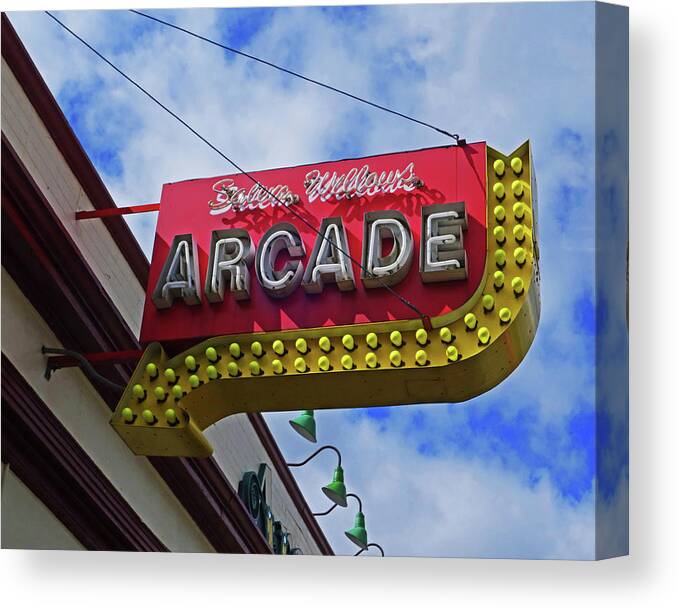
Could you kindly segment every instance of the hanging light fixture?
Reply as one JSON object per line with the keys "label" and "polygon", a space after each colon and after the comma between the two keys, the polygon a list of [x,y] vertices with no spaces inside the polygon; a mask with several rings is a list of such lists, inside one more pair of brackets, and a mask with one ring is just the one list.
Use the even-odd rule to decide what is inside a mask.
{"label": "hanging light fixture", "polygon": [[[368,549],[368,539],[365,524],[365,517],[362,508],[362,503],[360,497],[353,493],[349,493],[345,495],[346,498],[352,497],[357,500],[359,507],[355,517],[354,527],[345,531],[345,535],[353,542],[363,550]],[[328,514],[334,510],[339,503],[335,503],[326,511],[318,513],[313,513],[314,516],[323,516]],[[347,504],[340,505],[344,507],[348,505]]]}
{"label": "hanging light fixture", "polygon": [[303,461],[298,463],[287,463],[287,467],[298,467],[303,466],[324,450],[329,449],[334,451],[338,457],[338,464],[334,472],[332,482],[322,488],[323,493],[335,504],[343,507],[347,507],[347,497],[346,488],[344,482],[344,472],[341,463],[341,454],[337,448],[331,445],[325,445],[313,453]]}
{"label": "hanging light fixture", "polygon": [[322,488],[323,493],[334,503],[343,507],[347,507],[347,499],[346,488],[344,482],[344,477],[343,468],[339,465],[334,472],[332,482]]}
{"label": "hanging light fixture", "polygon": [[365,516],[360,510],[355,517],[354,527],[346,531],[345,534],[348,538],[362,549],[366,550],[368,546],[367,532],[365,526]]}
{"label": "hanging light fixture", "polygon": [[345,531],[345,536],[364,551],[368,548],[368,539],[365,524],[365,517],[363,512],[361,499],[356,494],[348,494],[357,500],[359,507],[355,517],[354,527]]}
{"label": "hanging light fixture", "polygon": [[305,410],[298,416],[293,419],[289,420],[289,422],[293,429],[304,438],[309,441],[314,443],[317,442],[316,435],[316,423],[314,417],[314,410]]}

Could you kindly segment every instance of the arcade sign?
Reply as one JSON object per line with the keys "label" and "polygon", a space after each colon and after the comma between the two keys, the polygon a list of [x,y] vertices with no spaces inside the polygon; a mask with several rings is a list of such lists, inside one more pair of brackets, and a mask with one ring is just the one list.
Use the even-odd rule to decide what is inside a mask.
{"label": "arcade sign", "polygon": [[163,189],[141,331],[141,342],[148,345],[113,416],[111,423],[136,454],[204,457],[213,451],[201,431],[232,413],[465,401],[494,387],[517,367],[532,343],[539,318],[538,253],[536,234],[536,190],[529,142],[507,156],[481,143],[441,147],[256,172],[249,176],[241,174],[166,184]]}

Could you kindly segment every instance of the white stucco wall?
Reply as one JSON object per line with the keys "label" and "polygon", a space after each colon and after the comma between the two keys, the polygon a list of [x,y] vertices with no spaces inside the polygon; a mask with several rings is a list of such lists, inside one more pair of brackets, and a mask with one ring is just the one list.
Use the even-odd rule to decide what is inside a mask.
{"label": "white stucco wall", "polygon": [[212,551],[211,546],[190,516],[146,458],[135,456],[109,425],[111,411],[78,367],[63,369],[55,373],[50,382],[44,376],[46,360],[41,351],[42,345],[64,348],[3,267],[1,299],[2,350],[35,391],[144,521],[168,548],[177,551]]}
{"label": "white stucco wall", "polygon": [[1,74],[1,111],[2,131],[48,201],[73,241],[135,335],[139,335],[145,292],[145,287],[141,286],[104,224],[100,220],[75,221],[75,211],[94,209],[75,176],[70,169],[24,91],[3,59]]}
{"label": "white stucco wall", "polygon": [[83,546],[71,533],[51,512],[21,481],[11,470],[7,465],[3,463],[1,503],[1,547],[7,549],[83,550]]}
{"label": "white stucco wall", "polygon": [[220,421],[206,430],[205,435],[213,446],[215,459],[236,491],[243,472],[250,471],[257,472],[260,463],[268,463],[272,472],[272,492],[269,501],[275,519],[280,521],[290,534],[292,546],[300,548],[304,554],[320,554],[320,550],[307,528],[302,518],[272,466],[263,445],[254,431],[245,414],[236,414]]}

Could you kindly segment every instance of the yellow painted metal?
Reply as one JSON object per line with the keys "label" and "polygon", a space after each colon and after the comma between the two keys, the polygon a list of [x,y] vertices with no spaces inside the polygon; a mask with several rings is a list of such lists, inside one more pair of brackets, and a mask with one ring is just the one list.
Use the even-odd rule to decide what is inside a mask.
{"label": "yellow painted metal", "polygon": [[[488,187],[487,248],[484,277],[474,295],[456,311],[431,319],[435,330],[424,335],[422,320],[408,320],[303,330],[232,335],[213,338],[169,359],[159,343],[150,344],[137,366],[110,422],[136,455],[206,457],[213,451],[202,430],[234,413],[460,402],[476,397],[500,383],[520,364],[535,337],[540,311],[536,209],[532,196],[532,163],[530,145],[527,141],[508,157],[487,146]],[[506,214],[496,214],[496,183],[503,184],[502,207]],[[503,227],[506,242],[500,246],[494,236],[497,226]],[[509,253],[499,268],[495,253],[500,247]],[[402,334],[402,344],[394,348],[391,338],[393,330]],[[513,254],[516,248],[524,249],[525,261],[520,265]],[[463,317],[472,312],[477,323],[469,329]],[[502,270],[505,280],[498,289],[494,272]],[[151,377],[151,373],[170,369],[174,375]],[[391,355],[394,349],[400,353],[400,365],[394,365]],[[516,277],[524,284],[519,295],[513,289]],[[501,176],[494,169],[501,160],[505,169]],[[175,415],[173,423],[165,417],[170,408]],[[200,384],[188,382],[191,375],[198,375]],[[482,295],[492,295],[493,306],[488,309],[489,300]],[[150,411],[155,418],[142,417],[143,411]],[[143,398],[135,385],[146,390]],[[181,396],[171,388],[181,386]],[[156,392],[158,385],[167,391]]]}

